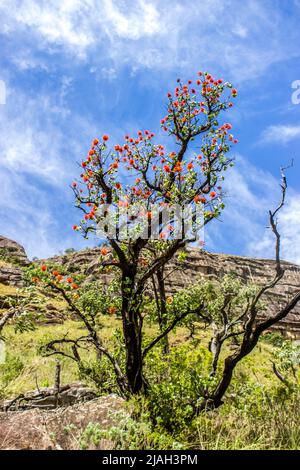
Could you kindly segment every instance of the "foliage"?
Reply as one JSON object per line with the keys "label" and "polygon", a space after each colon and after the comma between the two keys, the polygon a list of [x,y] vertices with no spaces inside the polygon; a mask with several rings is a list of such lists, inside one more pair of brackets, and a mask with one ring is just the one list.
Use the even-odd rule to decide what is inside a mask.
{"label": "foliage", "polygon": [[[216,410],[203,413],[190,419],[190,400],[199,395],[207,385],[207,379],[211,385],[215,379],[209,377],[211,354],[207,348],[210,336],[208,330],[200,330],[196,333],[199,344],[185,338],[188,332],[183,326],[172,333],[170,340],[172,347],[167,362],[162,354],[159,345],[149,353],[146,366],[146,374],[153,386],[148,397],[131,400],[120,415],[116,425],[106,430],[96,423],[90,424],[87,430],[83,429],[79,440],[81,448],[93,448],[100,438],[108,440],[118,449],[176,449],[180,448],[197,449],[298,449],[300,445],[298,418],[299,414],[299,384],[292,389],[288,389],[274,376],[270,359],[274,360],[280,349],[262,341],[257,349],[247,358],[238,365],[224,405]],[[54,364],[50,359],[38,356],[37,351],[40,345],[61,334],[76,338],[80,333],[80,323],[68,321],[63,325],[40,326],[35,333],[25,332],[22,336],[15,333],[11,326],[7,326],[7,343],[8,361],[0,366],[0,377],[2,397],[14,396],[35,387],[35,376],[39,386],[53,384]],[[62,384],[79,380],[85,380],[71,360],[62,358]],[[119,321],[111,316],[104,316],[102,329],[106,342],[114,341],[113,334]],[[90,351],[84,351],[83,358],[86,364],[95,360]],[[109,379],[116,380],[110,368],[103,360],[103,366]],[[288,348],[294,349],[297,343],[287,340]],[[153,335],[152,328],[147,325],[147,336]],[[99,387],[99,394],[112,393]],[[4,376],[7,387],[3,386]]]}
{"label": "foliage", "polygon": [[0,395],[3,395],[8,385],[13,381],[20,375],[24,368],[24,364],[19,356],[8,353],[5,358],[5,362],[0,364]]}

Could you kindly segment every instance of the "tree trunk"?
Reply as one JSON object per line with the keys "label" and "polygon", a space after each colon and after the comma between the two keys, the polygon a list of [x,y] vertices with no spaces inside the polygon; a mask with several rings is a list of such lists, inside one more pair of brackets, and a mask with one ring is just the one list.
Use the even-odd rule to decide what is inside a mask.
{"label": "tree trunk", "polygon": [[146,393],[147,387],[147,383],[143,375],[142,341],[142,337],[141,333],[142,327],[142,318],[139,311],[139,302],[136,300],[132,300],[135,275],[134,269],[129,275],[123,276],[122,283],[122,311],[123,329],[126,351],[126,376],[128,384],[129,393],[132,394]]}
{"label": "tree trunk", "polygon": [[138,326],[135,321],[131,312],[127,312],[126,317],[124,331],[125,342],[126,346],[126,374],[129,388],[129,392],[132,394],[146,393],[147,388],[147,384],[145,379],[143,375],[143,363],[142,354],[141,339]]}
{"label": "tree trunk", "polygon": [[210,347],[211,352],[212,352],[213,358],[211,370],[210,376],[214,376],[216,375],[218,363],[222,345],[222,343],[217,334],[212,340]]}
{"label": "tree trunk", "polygon": [[[156,274],[158,285],[160,305],[160,308],[158,308],[158,320],[161,333],[162,332],[166,329],[167,322],[166,319],[167,317],[166,298],[165,286],[163,269],[159,269]],[[163,339],[163,351],[165,355],[168,355],[170,351],[169,344],[169,339],[167,334]]]}

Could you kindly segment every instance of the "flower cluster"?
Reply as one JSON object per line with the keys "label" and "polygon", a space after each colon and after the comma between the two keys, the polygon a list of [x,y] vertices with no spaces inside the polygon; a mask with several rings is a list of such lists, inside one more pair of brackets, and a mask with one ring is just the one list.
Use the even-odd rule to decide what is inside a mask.
{"label": "flower cluster", "polygon": [[[189,80],[184,85],[179,78],[174,93],[168,92],[168,113],[161,121],[161,125],[164,131],[174,135],[180,140],[198,135],[205,127],[209,126],[212,119],[216,119],[220,111],[233,106],[231,99],[237,97],[237,91],[231,84],[220,79],[216,79],[209,73],[199,71],[196,81]],[[230,90],[229,96],[223,100],[221,98],[226,89]]]}
{"label": "flower cluster", "polygon": [[[98,219],[97,210],[102,204],[112,204],[125,208],[139,201],[162,204],[202,204],[207,206],[206,217],[217,216],[223,208],[222,197],[222,187],[220,182],[223,178],[223,173],[232,162],[227,156],[232,144],[238,143],[231,132],[232,125],[228,123],[219,124],[218,119],[221,112],[233,106],[232,99],[237,96],[237,91],[230,83],[215,78],[209,73],[198,72],[197,78],[194,82],[189,79],[185,85],[179,78],[173,94],[168,92],[168,113],[161,121],[162,129],[175,137],[179,147],[167,150],[165,146],[154,142],[155,136],[150,130],[138,131],[135,136],[125,135],[123,143],[108,148],[109,135],[104,134],[101,139],[95,138],[82,163],[81,183],[74,181],[71,186],[75,194],[76,205],[82,209],[84,214],[80,225],[73,225],[74,230],[84,232],[85,236],[93,227]],[[192,153],[188,146],[199,136],[200,140],[200,152]]]}
{"label": "flower cluster", "polygon": [[[77,291],[80,287],[77,280],[72,276],[64,272],[58,268],[51,268],[45,264],[43,264],[38,267],[33,267],[31,271],[31,280],[34,284],[39,285],[43,287],[58,287],[63,289],[67,291]],[[73,294],[74,298],[78,298],[79,297],[78,293]]]}

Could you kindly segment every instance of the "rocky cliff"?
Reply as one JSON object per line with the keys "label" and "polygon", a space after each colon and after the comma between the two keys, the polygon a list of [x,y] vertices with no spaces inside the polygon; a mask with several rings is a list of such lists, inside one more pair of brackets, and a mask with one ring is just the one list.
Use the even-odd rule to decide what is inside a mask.
{"label": "rocky cliff", "polygon": [[[245,280],[250,280],[257,284],[263,284],[267,280],[271,280],[274,274],[274,261],[265,259],[259,259],[228,255],[208,253],[198,249],[190,249],[185,262],[179,269],[173,270],[174,266],[170,266],[172,273],[168,280],[167,288],[170,293],[195,281],[202,275],[207,276],[221,276],[232,271]],[[282,262],[285,272],[285,276],[279,285],[267,294],[265,299],[268,306],[265,315],[273,313],[283,306],[287,300],[291,298],[300,287],[300,267],[291,263]],[[29,263],[23,248],[15,242],[0,236],[0,245],[6,249],[6,260],[7,253],[11,253],[12,260],[15,264],[8,265],[5,261],[1,264],[1,255],[0,258],[0,282],[4,285],[17,286],[21,285],[21,267]],[[66,266],[70,273],[79,271],[85,274],[88,280],[98,279],[99,275],[98,271],[99,267],[98,259],[99,253],[99,248],[95,248],[51,258],[55,262]],[[285,334],[300,338],[300,303],[289,316],[277,324],[274,328]],[[109,282],[109,276],[101,274],[101,279],[105,282]]]}

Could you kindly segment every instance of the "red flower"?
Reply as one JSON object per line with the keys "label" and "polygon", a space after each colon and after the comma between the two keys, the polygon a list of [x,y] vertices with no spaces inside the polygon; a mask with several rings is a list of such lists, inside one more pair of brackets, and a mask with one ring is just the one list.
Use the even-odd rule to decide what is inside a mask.
{"label": "red flower", "polygon": [[210,196],[211,198],[215,198],[217,194],[215,193],[217,192],[214,191],[210,192]]}
{"label": "red flower", "polygon": [[106,135],[103,135],[102,139],[104,140],[102,141],[106,141],[105,142],[109,140],[109,136],[105,134]]}
{"label": "red flower", "polygon": [[73,279],[70,277],[68,277],[67,280],[67,282],[71,284],[72,282],[73,284]]}
{"label": "red flower", "polygon": [[108,309],[108,313],[111,314],[115,314],[117,310],[117,308],[113,306],[109,306]]}
{"label": "red flower", "polygon": [[103,247],[100,251],[101,255],[106,256],[108,254],[109,250],[105,247]]}
{"label": "red flower", "polygon": [[116,189],[121,189],[121,184],[117,182],[115,185]]}
{"label": "red flower", "polygon": [[98,139],[94,139],[93,141],[93,145],[95,146],[98,145],[99,141]]}
{"label": "red flower", "polygon": [[165,172],[168,173],[172,172],[171,171],[170,167],[167,165],[166,165],[163,167]]}
{"label": "red flower", "polygon": [[71,284],[71,288],[74,289],[78,289],[79,287],[76,283],[72,283],[74,284]]}
{"label": "red flower", "polygon": [[198,195],[197,194],[194,198],[194,202],[196,203],[201,202],[199,203],[205,204],[207,202],[205,198]]}
{"label": "red flower", "polygon": [[72,229],[76,231],[78,228],[78,226],[77,225],[73,225],[72,228]]}
{"label": "red flower", "polygon": [[188,163],[187,165],[187,169],[190,170],[194,169],[193,168],[193,163]]}
{"label": "red flower", "polygon": [[59,272],[55,270],[51,273],[55,276],[58,276],[59,274]]}
{"label": "red flower", "polygon": [[237,89],[233,88],[231,92],[231,95],[234,97],[238,96],[237,95]]}
{"label": "red flower", "polygon": [[45,265],[41,265],[41,269],[43,272],[47,271],[47,266]]}

